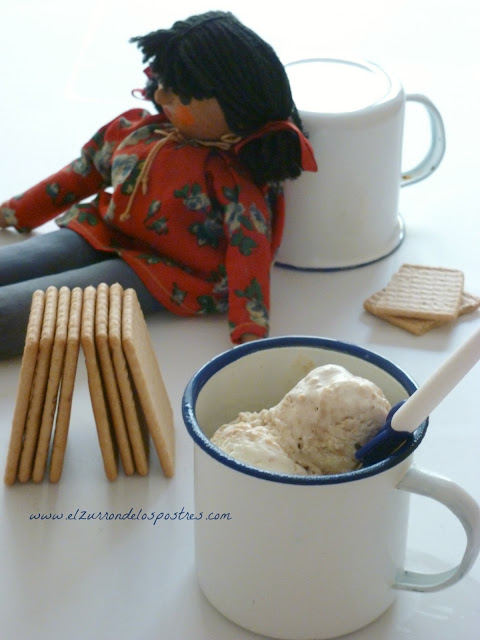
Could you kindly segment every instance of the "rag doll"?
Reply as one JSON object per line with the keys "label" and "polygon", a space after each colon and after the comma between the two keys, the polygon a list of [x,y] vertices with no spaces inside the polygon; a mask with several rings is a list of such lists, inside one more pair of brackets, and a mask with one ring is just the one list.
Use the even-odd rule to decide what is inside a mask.
{"label": "rag doll", "polygon": [[143,55],[147,81],[139,96],[153,105],[153,113],[143,108],[130,109],[102,127],[82,148],[80,157],[30,189],[0,205],[0,226],[27,232],[55,217],[60,229],[32,236],[19,243],[0,247],[0,333],[3,343],[0,358],[18,354],[22,351],[32,292],[52,285],[74,287],[116,282],[136,289],[145,314],[163,309],[182,316],[215,313],[227,313],[232,343],[265,337],[269,331],[270,271],[282,235],[284,216],[283,181],[298,177],[303,170],[317,170],[312,150],[304,135],[284,68],[271,46],[229,13],[214,11],[176,22],[170,29],[162,29],[132,39]]}

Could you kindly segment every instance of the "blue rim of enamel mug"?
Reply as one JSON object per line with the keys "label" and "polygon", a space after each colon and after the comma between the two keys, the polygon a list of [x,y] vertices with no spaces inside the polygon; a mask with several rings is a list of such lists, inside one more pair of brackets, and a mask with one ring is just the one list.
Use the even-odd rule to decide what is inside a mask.
{"label": "blue rim of enamel mug", "polygon": [[376,353],[356,345],[328,338],[304,336],[288,336],[269,338],[240,345],[218,355],[208,362],[192,376],[185,389],[182,400],[182,415],[188,432],[196,444],[206,453],[218,462],[237,471],[258,478],[281,483],[307,485],[338,484],[362,479],[385,471],[397,465],[413,453],[424,437],[428,424],[428,418],[418,427],[407,444],[398,451],[377,463],[341,474],[307,476],[273,472],[254,467],[228,456],[208,439],[198,424],[195,411],[196,401],[204,385],[220,370],[246,355],[264,350],[288,347],[298,347],[319,348],[344,353],[368,362],[383,370],[394,378],[410,396],[418,387],[414,380],[395,364]]}
{"label": "blue rim of enamel mug", "polygon": [[301,266],[280,260],[274,261],[274,266],[279,268],[305,272],[335,272],[353,270],[374,264],[390,256],[397,251],[402,244],[405,238],[405,223],[400,213],[397,213],[397,220],[399,227],[398,234],[393,244],[387,249],[381,252],[381,254],[366,258],[354,263],[332,266]]}

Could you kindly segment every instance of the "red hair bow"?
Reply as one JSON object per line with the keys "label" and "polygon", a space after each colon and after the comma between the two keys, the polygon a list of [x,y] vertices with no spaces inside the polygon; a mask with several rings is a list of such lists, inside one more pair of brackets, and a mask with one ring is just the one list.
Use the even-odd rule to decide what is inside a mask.
{"label": "red hair bow", "polygon": [[[143,89],[134,89],[130,92],[133,96],[134,97],[143,100],[147,100],[145,88],[141,88]],[[153,79],[154,75],[152,70],[150,66],[147,66],[143,71],[149,80]]]}

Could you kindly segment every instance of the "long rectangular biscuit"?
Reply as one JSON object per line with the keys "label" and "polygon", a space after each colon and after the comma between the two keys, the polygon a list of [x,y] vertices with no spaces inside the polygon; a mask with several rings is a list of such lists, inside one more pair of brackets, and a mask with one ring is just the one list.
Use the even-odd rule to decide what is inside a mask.
{"label": "long rectangular biscuit", "polygon": [[120,284],[115,284],[110,287],[109,326],[109,341],[116,377],[118,384],[136,469],[139,474],[143,476],[147,475],[149,470],[149,463],[148,459],[149,449],[148,430],[139,403],[138,397],[136,397],[128,369],[122,345],[121,327],[122,323],[123,289]]}
{"label": "long rectangular biscuit", "polygon": [[116,448],[111,421],[107,405],[104,388],[97,356],[95,341],[95,320],[96,290],[92,285],[84,289],[81,328],[81,341],[86,363],[88,383],[99,443],[103,460],[106,475],[109,480],[115,480],[118,475]]}
{"label": "long rectangular biscuit", "polygon": [[122,324],[122,344],[134,384],[139,397],[143,412],[164,473],[168,477],[173,476],[175,464],[175,441],[172,409],[145,321],[136,293],[132,288],[124,291],[123,301]]}
{"label": "long rectangular biscuit", "polygon": [[50,286],[45,293],[45,306],[38,352],[25,428],[25,435],[19,464],[18,479],[22,482],[27,482],[31,477],[44,403],[55,332],[58,295],[56,287]]}
{"label": "long rectangular biscuit", "polygon": [[80,344],[80,333],[82,302],[83,292],[81,288],[74,288],[71,293],[65,357],[58,404],[49,473],[49,480],[54,483],[59,481],[62,473],[70,421],[73,393],[77,367]]}
{"label": "long rectangular biscuit", "polygon": [[95,328],[95,338],[100,367],[106,393],[106,397],[109,407],[121,461],[126,475],[132,475],[135,470],[120,394],[110,351],[108,334],[109,328],[109,287],[105,284],[99,284],[97,288],[96,301]]}
{"label": "long rectangular biscuit", "polygon": [[38,290],[33,293],[27,329],[24,349],[22,357],[17,394],[13,417],[4,478],[4,482],[8,485],[12,485],[16,482],[18,465],[22,448],[26,420],[39,345],[44,311],[44,302],[45,296],[44,291]]}
{"label": "long rectangular biscuit", "polygon": [[67,337],[70,302],[70,290],[67,286],[59,289],[55,333],[43,409],[32,476],[33,481],[37,483],[42,482],[46,469],[52,431],[57,405],[59,388],[62,375]]}

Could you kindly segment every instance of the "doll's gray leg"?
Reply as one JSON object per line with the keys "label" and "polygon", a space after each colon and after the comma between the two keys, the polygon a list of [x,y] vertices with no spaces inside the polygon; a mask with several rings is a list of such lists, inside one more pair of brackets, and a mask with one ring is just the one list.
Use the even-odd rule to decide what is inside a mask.
{"label": "doll's gray leg", "polygon": [[28,237],[12,244],[0,246],[0,286],[60,272],[88,265],[101,260],[110,258],[112,254],[95,250],[80,235],[68,229],[62,228],[52,232]]}
{"label": "doll's gray leg", "polygon": [[78,287],[84,288],[90,285],[96,286],[103,282],[109,285],[119,282],[124,288],[135,288],[144,313],[151,313],[161,310],[162,306],[150,294],[136,274],[124,261],[115,257],[88,266],[59,273],[32,279],[0,287],[0,359],[19,355],[23,352],[26,330],[33,292],[38,289],[46,290],[50,286],[67,286],[71,289]]}

